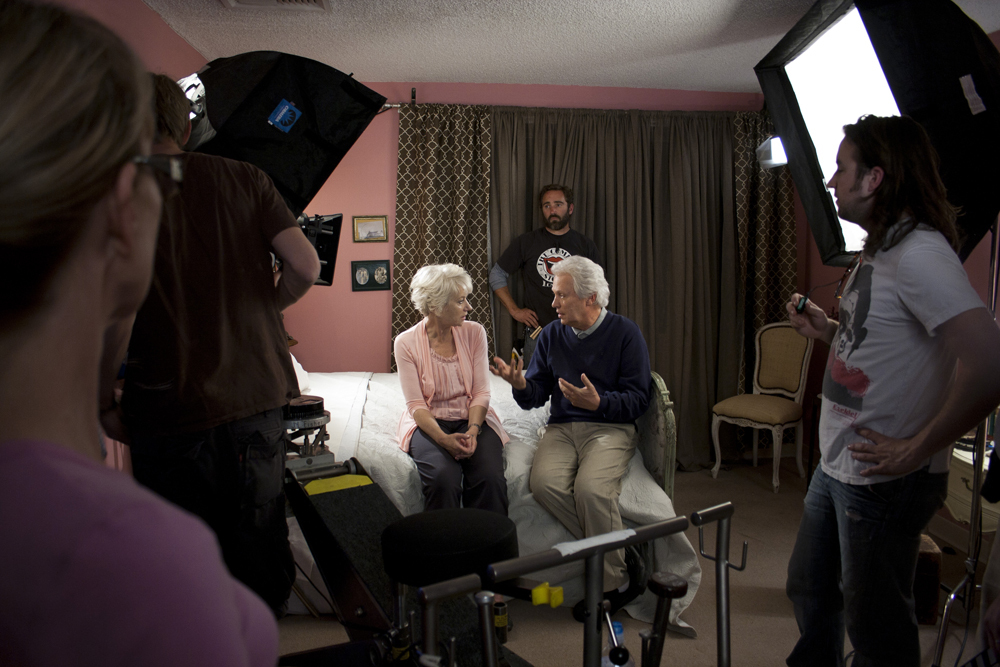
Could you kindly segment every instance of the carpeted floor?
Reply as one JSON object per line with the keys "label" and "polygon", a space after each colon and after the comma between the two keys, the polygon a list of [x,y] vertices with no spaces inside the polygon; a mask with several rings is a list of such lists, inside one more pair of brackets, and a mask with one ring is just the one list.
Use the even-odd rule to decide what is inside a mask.
{"label": "carpeted floor", "polygon": [[[784,592],[787,562],[797,533],[806,482],[798,477],[793,459],[783,460],[780,491],[776,495],[771,488],[771,459],[762,459],[757,469],[747,465],[724,466],[716,480],[706,471],[676,474],[675,508],[682,515],[727,501],[734,503],[730,561],[740,563],[743,540],[749,543],[746,568],[743,572],[730,570],[731,665],[748,667],[782,665],[798,636],[792,608]],[[582,627],[573,621],[568,608],[531,607],[527,602],[511,601],[509,614],[513,623],[507,647],[537,667],[568,667],[582,663]],[[717,666],[715,563],[703,558],[703,579],[700,590],[683,618],[699,632],[695,639],[672,635],[667,638],[662,665]],[[348,639],[342,627],[330,618],[288,617],[280,622],[282,654],[338,643]],[[941,665],[954,665],[961,645],[965,619],[964,610],[956,604]],[[963,576],[965,554],[943,543],[942,582],[953,585]],[[625,645],[637,653],[641,645],[638,632],[648,626],[621,613],[614,618],[625,625]],[[937,626],[921,626],[922,665],[931,665],[938,632]],[[715,548],[715,525],[705,530],[705,552],[712,554]],[[687,535],[697,549],[699,532],[692,526]],[[974,611],[969,635],[975,631]],[[966,650],[965,661],[972,656]]]}

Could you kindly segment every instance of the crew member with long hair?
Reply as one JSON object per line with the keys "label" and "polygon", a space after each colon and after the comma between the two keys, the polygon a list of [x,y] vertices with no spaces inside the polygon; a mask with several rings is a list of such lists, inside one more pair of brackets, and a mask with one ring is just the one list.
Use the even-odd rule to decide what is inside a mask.
{"label": "crew member with long hair", "polygon": [[937,169],[937,156],[924,129],[911,118],[866,116],[844,127],[845,136],[837,156],[837,171],[828,185],[835,193],[839,216],[862,226],[868,232],[860,263],[845,287],[838,323],[810,301],[801,315],[794,309],[801,296],[795,293],[786,307],[793,326],[802,334],[831,344],[824,382],[820,431],[821,465],[812,478],[788,572],[787,592],[794,605],[801,636],[787,661],[788,665],[842,666],[845,628],[854,650],[853,665],[919,665],[920,651],[913,596],[913,584],[921,533],[946,497],[951,445],[1000,403],[1000,330],[970,284],[956,252],[956,209],[950,205]]}

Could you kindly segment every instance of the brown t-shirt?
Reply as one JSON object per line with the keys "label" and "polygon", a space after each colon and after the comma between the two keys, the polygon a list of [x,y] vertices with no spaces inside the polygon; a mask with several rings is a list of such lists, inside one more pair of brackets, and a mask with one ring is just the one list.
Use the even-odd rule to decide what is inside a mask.
{"label": "brown t-shirt", "polygon": [[202,430],[284,405],[299,393],[278,306],[271,263],[271,240],[280,232],[297,224],[267,174],[250,164],[209,155],[190,153],[183,155],[185,172],[181,193],[165,203],[157,247],[153,283],[135,321],[129,347],[122,404],[128,429],[139,435],[164,435]]}

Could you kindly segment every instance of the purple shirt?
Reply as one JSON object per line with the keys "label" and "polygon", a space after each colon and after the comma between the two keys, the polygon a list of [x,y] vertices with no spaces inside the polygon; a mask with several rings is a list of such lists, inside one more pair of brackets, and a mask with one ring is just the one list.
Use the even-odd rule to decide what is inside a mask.
{"label": "purple shirt", "polygon": [[226,571],[215,536],[199,519],[173,506],[137,484],[131,477],[103,466],[62,446],[39,441],[9,441],[0,443],[0,665],[154,665],[273,666],[277,661],[278,637],[275,619],[264,603]]}

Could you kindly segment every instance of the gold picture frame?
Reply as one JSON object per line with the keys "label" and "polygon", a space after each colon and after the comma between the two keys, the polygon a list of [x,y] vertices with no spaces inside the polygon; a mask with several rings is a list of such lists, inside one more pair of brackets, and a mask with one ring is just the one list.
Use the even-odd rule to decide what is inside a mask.
{"label": "gold picture frame", "polygon": [[387,231],[387,216],[353,216],[353,220],[354,242],[387,242],[388,238]]}

